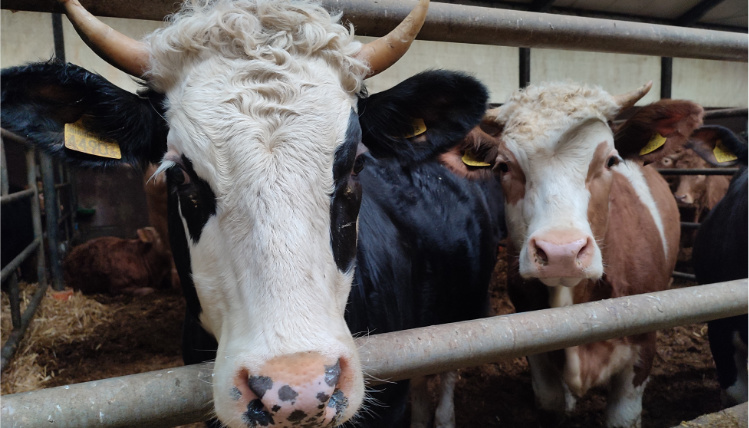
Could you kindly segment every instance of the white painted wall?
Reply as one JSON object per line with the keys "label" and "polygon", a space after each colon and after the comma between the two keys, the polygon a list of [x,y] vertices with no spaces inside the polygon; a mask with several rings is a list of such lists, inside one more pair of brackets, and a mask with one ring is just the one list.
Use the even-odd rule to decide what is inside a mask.
{"label": "white painted wall", "polygon": [[[403,59],[392,68],[368,81],[367,86],[372,94],[388,88],[416,73],[432,67],[466,71],[481,80],[489,87],[491,102],[503,102],[518,85],[518,48],[506,47],[417,41]],[[612,93],[626,92],[639,86],[652,79],[655,85],[650,93],[640,104],[656,101],[660,92],[660,58],[646,56],[539,49],[532,49],[531,54],[531,81],[569,80],[597,84]],[[707,107],[747,107],[749,72],[748,63],[675,58],[673,64],[673,97],[693,100]],[[5,67],[51,58],[53,50],[50,14],[2,10],[2,25],[0,29],[0,66]],[[82,43],[67,19],[63,17],[67,60],[99,73],[124,88],[133,91],[137,86],[133,79],[102,61]],[[139,38],[161,25],[161,22],[104,18],[105,23],[134,38]],[[363,37],[364,42],[372,39]]]}

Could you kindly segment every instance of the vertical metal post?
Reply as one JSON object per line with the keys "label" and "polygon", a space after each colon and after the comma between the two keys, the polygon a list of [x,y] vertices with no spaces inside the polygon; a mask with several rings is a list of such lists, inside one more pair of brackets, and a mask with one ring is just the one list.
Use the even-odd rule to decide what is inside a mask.
{"label": "vertical metal post", "polygon": [[661,88],[660,99],[670,99],[672,96],[672,86],[673,64],[673,58],[669,57],[661,57]]}
{"label": "vertical metal post", "polygon": [[49,257],[50,271],[52,279],[52,286],[54,290],[60,291],[64,289],[62,278],[61,262],[59,252],[59,236],[58,217],[59,207],[56,188],[55,190],[55,174],[53,161],[47,154],[40,154],[40,160],[43,183],[43,192],[45,203],[45,211],[47,238]]}
{"label": "vertical metal post", "polygon": [[[34,193],[31,199],[31,209],[34,238],[43,242],[43,232],[41,218],[41,213],[39,199],[39,191],[37,183],[37,168],[35,160],[35,152],[29,149],[26,153],[27,177],[29,188],[33,189]],[[44,253],[44,245],[39,245],[38,250],[37,274],[40,288],[47,289],[47,278]]]}
{"label": "vertical metal post", "polygon": [[55,57],[64,62],[66,61],[64,45],[63,29],[62,22],[62,18],[61,14],[57,13],[52,13],[52,24],[53,36],[55,52]]}
{"label": "vertical metal post", "polygon": [[[20,294],[16,273],[12,273],[8,279],[8,293],[11,316],[12,327],[16,328],[20,325],[21,321]],[[0,170],[1,178],[0,194],[5,197],[9,192],[9,179],[7,165],[7,160],[3,142],[0,139]]]}
{"label": "vertical metal post", "polygon": [[531,53],[531,48],[520,47],[519,50],[519,87],[524,88],[530,84],[531,76],[531,61],[530,57]]}

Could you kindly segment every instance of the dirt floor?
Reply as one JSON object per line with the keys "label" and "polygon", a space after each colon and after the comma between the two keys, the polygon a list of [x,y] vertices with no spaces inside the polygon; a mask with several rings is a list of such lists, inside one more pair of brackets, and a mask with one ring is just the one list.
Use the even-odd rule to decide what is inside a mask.
{"label": "dirt floor", "polygon": [[[65,328],[59,320],[45,326],[45,320],[38,321],[36,337],[43,336],[47,339],[35,339],[37,343],[24,342],[14,363],[2,375],[2,394],[56,386],[171,367],[180,365],[180,334],[184,306],[179,293],[164,291],[141,297],[82,296],[74,295],[71,301],[93,305],[82,312],[98,312],[98,319],[88,322],[68,323]],[[694,324],[660,332],[658,353],[644,399],[643,428],[672,427],[706,413],[721,410],[717,380],[707,341],[705,324]],[[456,395],[456,417],[458,427],[535,427],[532,392],[528,367],[524,358],[461,370]],[[602,427],[602,415],[605,405],[603,391],[596,391],[578,402],[577,411],[561,426],[572,428]],[[498,267],[492,290],[493,308],[496,314],[512,313],[512,306],[506,299],[502,266]],[[3,338],[8,336],[7,298],[3,292]],[[66,302],[53,301],[57,313],[65,310]],[[62,332],[63,339],[54,339],[63,329],[80,330],[76,333]],[[85,315],[79,314],[77,319],[84,319]]]}

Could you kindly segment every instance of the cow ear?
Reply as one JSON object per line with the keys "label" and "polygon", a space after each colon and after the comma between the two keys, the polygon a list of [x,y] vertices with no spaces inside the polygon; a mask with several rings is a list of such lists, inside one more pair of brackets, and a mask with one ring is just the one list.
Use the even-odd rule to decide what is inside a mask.
{"label": "cow ear", "polygon": [[695,151],[699,156],[712,165],[720,167],[726,167],[733,166],[737,164],[747,165],[747,144],[739,139],[731,130],[720,126],[704,126],[692,133],[689,139],[688,147]]}
{"label": "cow ear", "polygon": [[[2,127],[23,137],[44,151],[79,166],[90,167],[102,167],[123,163],[140,166],[147,162],[159,162],[166,149],[167,125],[161,116],[163,96],[152,92],[136,95],[119,88],[100,76],[75,65],[51,61],[4,69],[1,76],[2,100],[1,122]],[[66,127],[68,135],[66,148]]]}
{"label": "cow ear", "polygon": [[460,143],[470,130],[479,123],[485,111],[488,95],[486,88],[478,80],[465,74],[441,70],[432,70],[418,74],[383,92],[361,99],[359,105],[360,123],[362,127],[362,140],[375,157],[405,157],[412,161],[420,161],[442,153]]}
{"label": "cow ear", "polygon": [[703,110],[698,104],[688,101],[664,99],[641,108],[630,118],[615,131],[615,146],[621,156],[626,159],[639,159],[646,164],[658,161],[665,156],[682,149],[687,142],[689,135],[702,124]]}

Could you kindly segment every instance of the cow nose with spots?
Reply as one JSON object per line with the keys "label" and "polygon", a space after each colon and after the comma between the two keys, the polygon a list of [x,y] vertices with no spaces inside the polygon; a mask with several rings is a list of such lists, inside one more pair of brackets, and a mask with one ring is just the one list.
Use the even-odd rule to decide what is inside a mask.
{"label": "cow nose with spots", "polygon": [[347,366],[345,360],[325,357],[317,352],[306,352],[276,357],[266,362],[258,373],[251,373],[245,369],[239,371],[235,378],[233,396],[240,404],[243,422],[249,427],[297,427],[301,426],[332,427],[338,424],[348,405],[348,399],[344,385],[348,384]]}

